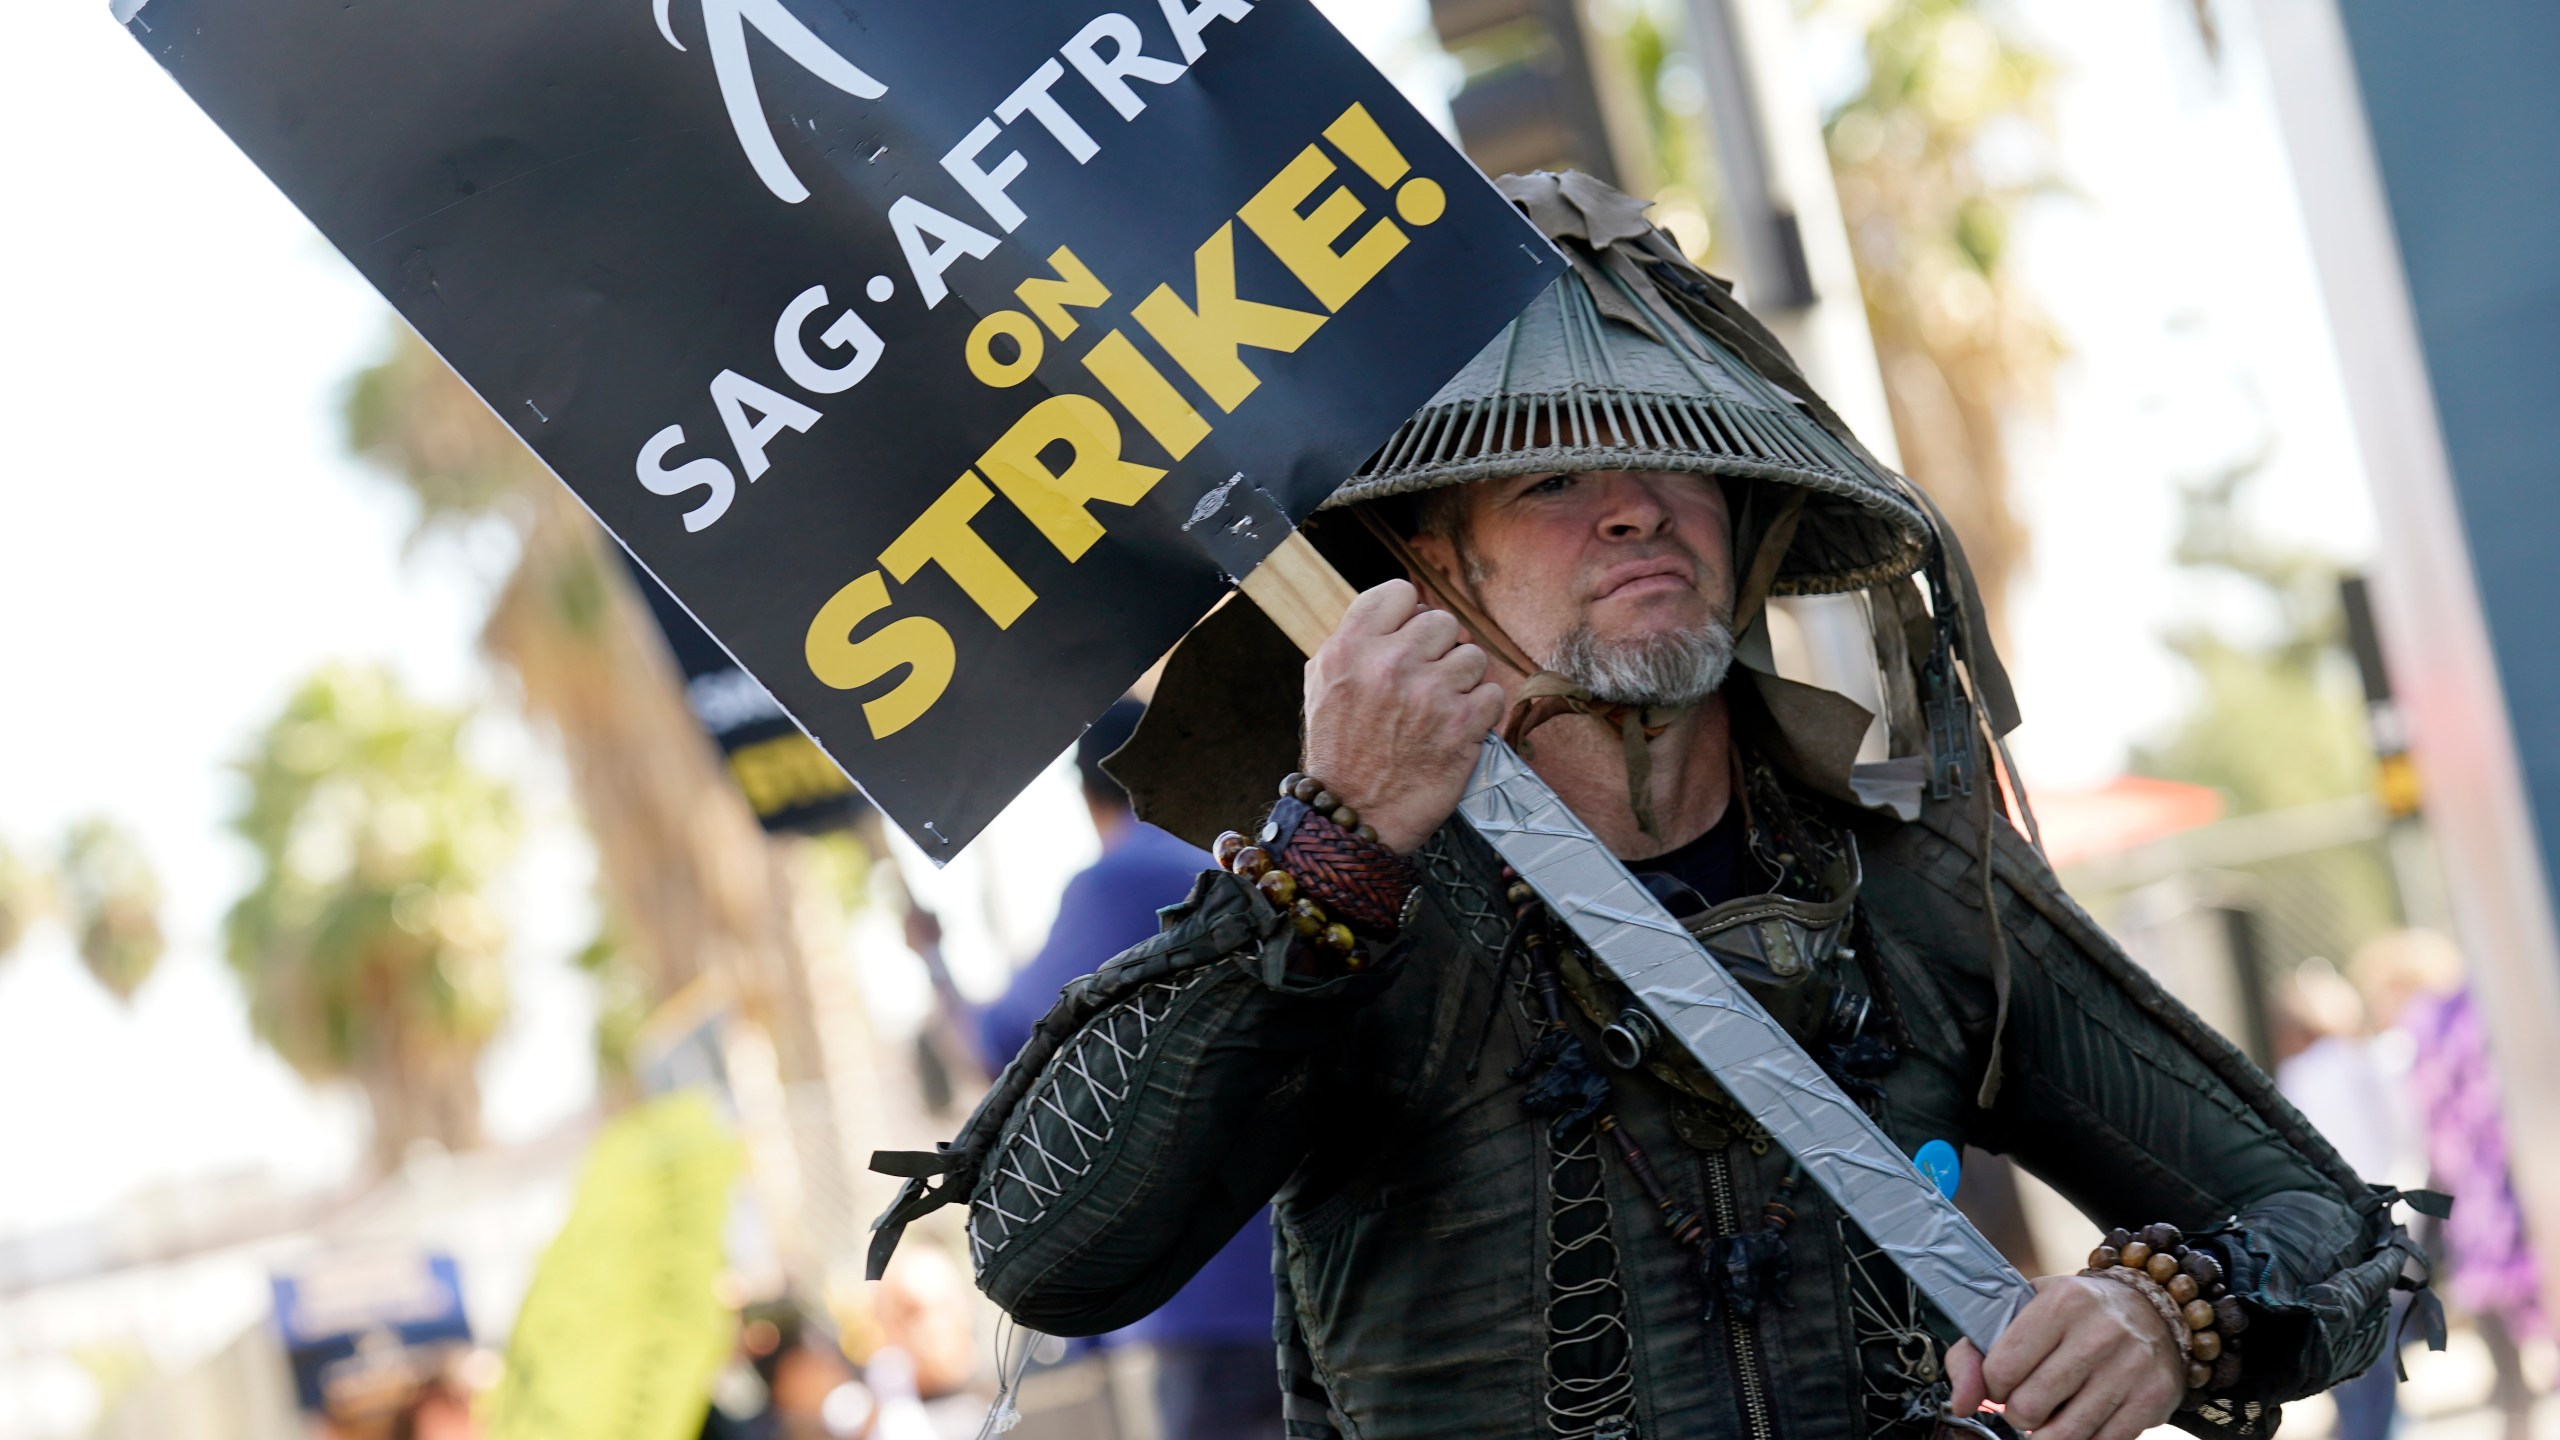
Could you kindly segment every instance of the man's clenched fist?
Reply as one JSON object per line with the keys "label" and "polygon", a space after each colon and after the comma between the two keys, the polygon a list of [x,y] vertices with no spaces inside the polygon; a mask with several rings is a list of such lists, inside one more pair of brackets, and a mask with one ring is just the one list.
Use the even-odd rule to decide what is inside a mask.
{"label": "man's clenched fist", "polygon": [[2034,1432],[2040,1440],[2131,1440],[2170,1417],[2185,1392],[2185,1367],[2159,1313],[2135,1289],[2098,1277],[2047,1276],[2036,1280],[2037,1297],[2012,1322],[1985,1358],[1966,1339],[1950,1349],[1947,1359],[1954,1413],[1969,1417],[1987,1399],[2005,1402],[2005,1418],[2017,1429]]}
{"label": "man's clenched fist", "polygon": [[1498,724],[1507,704],[1504,688],[1488,676],[1490,660],[1449,614],[1421,606],[1415,585],[1399,578],[1362,593],[1347,610],[1336,632],[1305,665],[1304,768],[1355,809],[1386,845],[1400,853],[1415,850],[1454,812],[1486,734]]}

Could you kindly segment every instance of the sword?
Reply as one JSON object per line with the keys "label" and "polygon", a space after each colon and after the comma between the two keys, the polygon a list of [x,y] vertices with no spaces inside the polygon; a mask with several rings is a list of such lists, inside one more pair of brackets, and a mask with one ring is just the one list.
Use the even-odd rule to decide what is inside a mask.
{"label": "sword", "polygon": [[[1655,1020],[1767,1131],[1936,1307],[1985,1353],[2034,1294],[2032,1287],[1748,992],[1686,931],[1507,744],[1488,736],[1458,811]],[[1354,595],[1349,585],[1302,535],[1292,532],[1237,584],[1303,652],[1311,654],[1331,635]]]}

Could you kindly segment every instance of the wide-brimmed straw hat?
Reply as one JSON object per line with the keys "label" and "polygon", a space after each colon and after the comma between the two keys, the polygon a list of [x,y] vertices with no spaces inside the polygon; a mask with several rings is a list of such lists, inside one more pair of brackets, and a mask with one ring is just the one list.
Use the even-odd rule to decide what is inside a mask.
{"label": "wide-brimmed straw hat", "polygon": [[1769,482],[1803,494],[1802,511],[1771,594],[1836,593],[1898,579],[1921,567],[1933,541],[1931,522],[1907,484],[1865,452],[1804,382],[1772,336],[1643,217],[1644,204],[1582,173],[1507,176],[1496,184],[1558,243],[1574,270],[1538,298],[1411,418],[1321,508],[1330,509],[1473,482],[1542,473],[1623,470],[1690,472]]}

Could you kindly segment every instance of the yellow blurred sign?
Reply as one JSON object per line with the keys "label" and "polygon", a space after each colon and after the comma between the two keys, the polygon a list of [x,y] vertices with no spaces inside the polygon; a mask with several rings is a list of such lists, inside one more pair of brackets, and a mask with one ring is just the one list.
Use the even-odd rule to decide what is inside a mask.
{"label": "yellow blurred sign", "polygon": [[611,1121],[592,1146],[571,1215],[539,1263],[510,1340],[504,1381],[487,1397],[483,1418],[492,1440],[688,1440],[699,1434],[713,1376],[732,1348],[735,1318],[717,1297],[731,1187],[742,1166],[742,1149],[702,1096],[685,1092],[648,1102]]}
{"label": "yellow blurred sign", "polygon": [[760,821],[849,794],[854,788],[851,781],[806,735],[792,731],[771,738],[741,745],[728,754],[728,765]]}
{"label": "yellow blurred sign", "polygon": [[2416,817],[2422,808],[2423,790],[2413,757],[2405,752],[2384,754],[2378,757],[2376,774],[2378,795],[2387,816],[2396,821]]}

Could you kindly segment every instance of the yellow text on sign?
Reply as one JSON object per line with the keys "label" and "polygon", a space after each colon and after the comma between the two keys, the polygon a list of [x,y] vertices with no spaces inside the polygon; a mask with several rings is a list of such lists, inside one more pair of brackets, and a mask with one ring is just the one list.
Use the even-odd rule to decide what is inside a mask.
{"label": "yellow text on sign", "polygon": [[727,757],[730,768],[757,817],[765,819],[799,807],[844,795],[852,789],[849,779],[804,735],[794,731],[740,747]]}
{"label": "yellow text on sign", "polygon": [[[901,609],[889,583],[908,584],[928,567],[939,569],[997,629],[1009,628],[1039,597],[974,524],[992,494],[999,494],[1067,560],[1078,561],[1109,533],[1109,510],[1137,506],[1168,470],[1129,459],[1124,417],[1175,462],[1212,434],[1211,421],[1124,327],[1111,327],[1084,350],[1078,361],[1108,399],[1062,387],[1034,404],[879,555],[879,567],[845,582],[818,610],[806,634],[805,653],[812,675],[833,689],[866,690],[898,677],[861,706],[873,739],[887,738],[924,717],[956,678],[958,648],[942,618]],[[1154,286],[1129,310],[1131,322],[1220,413],[1235,412],[1262,382],[1243,352],[1295,353],[1411,246],[1407,226],[1428,226],[1446,212],[1446,194],[1437,182],[1417,174],[1364,107],[1354,103],[1194,251],[1188,298],[1172,283]],[[1085,313],[1109,306],[1114,292],[1071,250],[1061,246],[1048,258],[1053,276],[1028,279],[1014,292],[1023,309],[991,311],[972,329],[963,357],[971,374],[990,389],[1012,389],[1039,371],[1050,345],[1078,334]],[[1322,308],[1308,309],[1246,298],[1236,288],[1237,221],[1270,252]],[[1392,197],[1394,218],[1376,214],[1344,183],[1337,154]]]}

